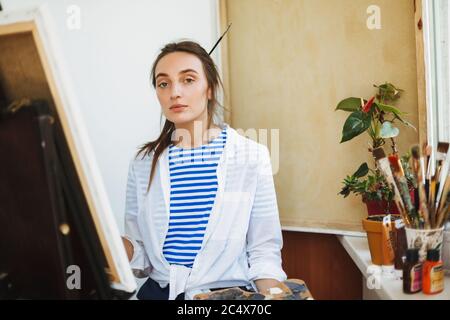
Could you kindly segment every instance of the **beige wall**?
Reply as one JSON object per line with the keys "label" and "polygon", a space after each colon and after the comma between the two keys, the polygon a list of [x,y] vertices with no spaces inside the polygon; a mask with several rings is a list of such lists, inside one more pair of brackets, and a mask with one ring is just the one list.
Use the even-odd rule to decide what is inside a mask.
{"label": "beige wall", "polygon": [[[347,174],[351,174],[362,162],[370,160],[367,150],[368,136],[364,135],[344,144],[339,144],[343,124],[348,114],[343,112],[334,112],[337,103],[342,99],[351,96],[369,97],[375,92],[372,84],[390,81],[406,91],[398,106],[409,114],[408,120],[417,126],[417,89],[414,18],[414,0],[226,0],[227,19],[234,24],[228,36],[229,88],[232,126],[236,128],[280,128],[280,168],[275,178],[282,225],[335,228],[354,230],[361,230],[361,219],[367,214],[360,198],[352,196],[344,199],[337,195],[341,187],[341,180]],[[370,30],[366,27],[367,7],[374,4],[381,8],[382,30]],[[401,126],[401,137],[398,142],[402,153],[419,140],[417,133]]]}

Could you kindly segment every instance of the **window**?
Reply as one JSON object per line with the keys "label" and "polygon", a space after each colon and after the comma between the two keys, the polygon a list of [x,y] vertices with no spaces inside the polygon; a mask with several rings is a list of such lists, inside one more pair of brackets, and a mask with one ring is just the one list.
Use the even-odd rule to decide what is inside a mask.
{"label": "window", "polygon": [[425,35],[425,51],[427,75],[427,112],[428,142],[435,147],[438,141],[450,142],[450,57],[449,53],[450,35],[450,16],[449,12],[450,6],[448,0],[424,0],[424,15],[425,27],[424,31]]}

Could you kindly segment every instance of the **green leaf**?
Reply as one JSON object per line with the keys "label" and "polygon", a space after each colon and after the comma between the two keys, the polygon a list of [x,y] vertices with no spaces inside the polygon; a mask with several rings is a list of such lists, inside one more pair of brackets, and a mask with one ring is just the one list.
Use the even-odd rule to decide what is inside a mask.
{"label": "green leaf", "polygon": [[370,114],[363,113],[362,111],[356,111],[351,114],[347,119],[343,127],[341,143],[348,141],[354,138],[364,132],[369,128],[371,123],[371,119]]}
{"label": "green leaf", "polygon": [[375,85],[373,86],[379,89],[377,96],[378,99],[385,101],[395,101],[399,99],[401,95],[401,94],[404,90],[397,88],[392,84],[386,82],[386,83],[379,86]]}
{"label": "green leaf", "polygon": [[380,132],[380,136],[383,138],[392,138],[397,137],[399,133],[399,129],[393,126],[392,122],[387,121],[382,124]]}
{"label": "green leaf", "polygon": [[353,175],[354,177],[359,178],[366,176],[369,171],[369,169],[367,163],[363,163]]}
{"label": "green leaf", "polygon": [[336,108],[335,111],[337,110],[341,110],[349,112],[353,112],[361,109],[361,99],[359,98],[352,97],[341,101]]}
{"label": "green leaf", "polygon": [[412,124],[407,121],[403,119],[399,116],[395,115],[396,120],[397,119],[407,126],[415,130],[416,132],[417,130]]}
{"label": "green leaf", "polygon": [[337,194],[344,196],[344,198],[348,197],[351,191],[349,186],[344,186],[346,187],[343,187],[341,191]]}
{"label": "green leaf", "polygon": [[381,102],[375,102],[374,104],[381,110],[387,113],[391,113],[395,115],[395,116],[402,116],[407,114],[401,111],[397,108],[393,106],[380,103]]}

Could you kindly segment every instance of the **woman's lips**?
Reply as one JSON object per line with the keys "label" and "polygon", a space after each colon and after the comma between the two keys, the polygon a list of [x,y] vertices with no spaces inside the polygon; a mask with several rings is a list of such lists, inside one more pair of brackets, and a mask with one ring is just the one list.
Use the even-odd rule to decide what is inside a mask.
{"label": "woman's lips", "polygon": [[188,106],[184,105],[173,105],[175,106],[171,106],[170,109],[173,112],[181,112]]}

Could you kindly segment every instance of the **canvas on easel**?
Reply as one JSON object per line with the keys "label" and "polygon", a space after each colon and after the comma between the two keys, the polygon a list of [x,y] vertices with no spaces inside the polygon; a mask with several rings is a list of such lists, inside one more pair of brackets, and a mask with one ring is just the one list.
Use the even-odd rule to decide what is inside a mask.
{"label": "canvas on easel", "polygon": [[[136,284],[120,236],[119,232],[79,110],[74,92],[54,35],[52,22],[45,5],[38,8],[16,12],[0,12],[0,219],[0,297],[13,298],[102,299],[126,297],[135,292]],[[81,288],[70,286],[78,283],[71,277],[79,270],[81,275]]]}

